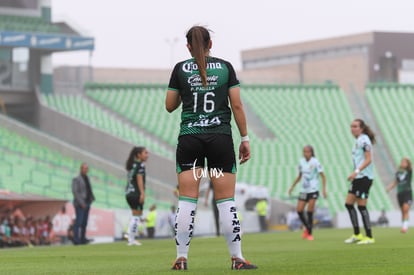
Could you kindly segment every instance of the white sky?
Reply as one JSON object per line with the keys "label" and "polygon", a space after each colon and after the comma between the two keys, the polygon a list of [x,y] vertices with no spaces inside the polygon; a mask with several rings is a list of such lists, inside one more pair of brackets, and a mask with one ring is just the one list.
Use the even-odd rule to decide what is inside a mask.
{"label": "white sky", "polygon": [[[231,61],[236,69],[241,69],[241,50],[289,43],[371,31],[397,31],[414,32],[414,22],[413,17],[414,1],[410,0],[259,0],[212,0],[208,1],[186,0],[119,0],[115,1],[103,0],[52,0],[53,21],[65,21],[86,34],[95,37],[95,50],[91,59],[92,65],[98,67],[157,68],[170,68],[172,64],[189,57],[185,44],[185,32],[194,24],[206,25],[214,31],[212,54]],[[88,65],[89,56],[87,52],[53,54],[53,65]],[[166,42],[178,39],[176,43]]]}

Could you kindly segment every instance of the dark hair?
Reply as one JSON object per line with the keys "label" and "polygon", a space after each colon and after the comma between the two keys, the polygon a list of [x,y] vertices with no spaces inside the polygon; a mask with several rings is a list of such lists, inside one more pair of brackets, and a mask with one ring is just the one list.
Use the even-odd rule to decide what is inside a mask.
{"label": "dark hair", "polygon": [[143,152],[146,148],[144,147],[133,147],[126,162],[126,170],[129,171],[132,169],[133,165],[134,162],[137,155]]}
{"label": "dark hair", "polygon": [[186,33],[187,42],[190,46],[190,50],[193,57],[195,58],[202,81],[203,86],[206,87],[207,85],[207,77],[206,66],[207,68],[206,59],[205,53],[209,51],[210,39],[210,35],[209,30],[204,27],[200,26],[194,26]]}
{"label": "dark hair", "polygon": [[371,141],[372,144],[375,144],[376,142],[375,134],[372,130],[364,121],[365,120],[360,119],[356,119],[353,121],[359,122],[359,125],[362,130],[362,132],[368,136]]}
{"label": "dark hair", "polygon": [[311,152],[311,156],[314,157],[315,157],[314,149],[313,146],[309,145],[305,145],[304,148],[305,149],[306,148],[310,150]]}

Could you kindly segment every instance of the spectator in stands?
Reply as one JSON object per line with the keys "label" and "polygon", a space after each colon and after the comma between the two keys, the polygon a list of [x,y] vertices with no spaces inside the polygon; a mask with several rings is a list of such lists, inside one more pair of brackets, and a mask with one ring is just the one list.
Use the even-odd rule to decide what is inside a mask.
{"label": "spectator in stands", "polygon": [[76,221],[77,220],[73,219],[70,224],[67,230],[67,234],[68,240],[72,242],[73,244],[74,242],[74,225]]}
{"label": "spectator in stands", "polygon": [[[301,181],[301,190],[297,204],[297,212],[300,219],[305,228],[302,237],[304,239],[313,240],[312,230],[313,226],[313,215],[316,202],[319,196],[319,176],[322,180],[322,193],[324,198],[327,198],[326,187],[326,178],[321,164],[315,156],[314,149],[311,145],[306,145],[303,149],[303,157],[300,161],[298,166],[299,172],[297,177],[294,181],[288,192],[290,196],[297,182]],[[305,219],[304,210],[307,204],[307,216]]]}
{"label": "spectator in stands", "polygon": [[74,244],[76,245],[89,243],[89,241],[86,237],[86,231],[89,213],[91,204],[95,199],[92,189],[91,183],[88,174],[88,166],[86,163],[82,163],[80,169],[80,174],[72,180],[72,191],[74,199],[73,202],[75,210],[76,218],[74,229]]}
{"label": "spectator in stands", "polygon": [[149,210],[150,210],[145,219],[147,232],[147,237],[150,238],[154,238],[155,234],[156,223],[157,217],[156,205],[155,204],[151,206]]}
{"label": "spectator in stands", "polygon": [[401,232],[406,233],[408,229],[409,217],[409,212],[412,202],[412,189],[411,185],[412,177],[412,164],[410,158],[405,157],[401,161],[398,171],[396,172],[395,179],[387,188],[388,193],[392,189],[397,186],[397,198],[400,206],[402,217],[402,225]]}
{"label": "spectator in stands", "polygon": [[268,203],[266,198],[262,198],[257,201],[255,208],[258,215],[259,221],[260,231],[262,232],[266,232],[268,229],[267,221],[268,211]]}
{"label": "spectator in stands", "polygon": [[132,216],[130,220],[128,231],[128,246],[136,245],[138,246],[142,244],[134,239],[138,230],[139,224],[141,222],[143,209],[145,200],[145,181],[146,179],[145,166],[144,162],[148,160],[149,154],[145,147],[133,147],[130,153],[126,162],[127,178],[127,184],[125,192],[126,196],[126,200],[129,205],[132,212]]}
{"label": "spectator in stands", "polygon": [[29,233],[30,242],[34,245],[38,245],[39,243],[36,237],[36,224],[34,219],[32,218],[34,217],[30,217],[27,221],[27,225]]}
{"label": "spectator in stands", "polygon": [[209,182],[209,185],[206,191],[205,198],[205,206],[208,207],[208,201],[210,193],[211,190],[213,193],[211,200],[211,204],[214,216],[216,232],[216,236],[220,236],[220,230],[219,215],[219,211],[217,207],[216,201],[214,196],[213,185],[211,179]]}
{"label": "spectator in stands", "polygon": [[[345,206],[349,213],[351,222],[355,233],[349,238],[345,240],[345,243],[370,244],[376,243],[374,238],[373,238],[369,214],[366,207],[369,195],[369,191],[373,181],[373,167],[372,156],[373,146],[376,142],[375,135],[369,126],[361,119],[355,119],[351,124],[351,132],[355,139],[355,143],[352,149],[352,157],[354,166],[354,170],[347,178],[351,183],[346,199]],[[365,238],[360,232],[357,215],[354,204],[357,203],[359,212],[361,214],[366,234]]]}
{"label": "spectator in stands", "polygon": [[240,164],[248,161],[250,157],[250,148],[245,115],[240,97],[239,81],[231,64],[221,59],[209,56],[210,50],[212,45],[209,30],[200,26],[194,26],[187,33],[187,46],[192,58],[177,64],[172,72],[166,96],[165,106],[168,112],[174,112],[182,103],[181,125],[177,147],[176,164],[179,186],[179,198],[176,222],[176,239],[177,257],[172,269],[187,269],[187,260],[190,242],[193,232],[195,215],[199,193],[200,175],[203,171],[206,157],[211,180],[213,184],[214,196],[219,210],[222,230],[228,245],[233,269],[253,269],[258,268],[244,260],[241,250],[241,228],[234,199],[236,176],[236,163],[230,122],[232,111],[241,136],[241,142],[239,148]]}

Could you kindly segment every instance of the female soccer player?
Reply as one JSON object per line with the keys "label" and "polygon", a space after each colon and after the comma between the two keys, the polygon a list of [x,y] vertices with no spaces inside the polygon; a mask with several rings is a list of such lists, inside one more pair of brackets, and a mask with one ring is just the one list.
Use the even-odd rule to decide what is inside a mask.
{"label": "female soccer player", "polygon": [[[352,157],[354,166],[354,170],[347,178],[351,183],[346,199],[345,206],[349,213],[351,222],[355,233],[349,238],[345,240],[345,243],[370,244],[376,243],[372,235],[369,214],[366,206],[368,199],[369,191],[373,181],[373,171],[372,154],[373,150],[372,145],[376,143],[375,135],[368,125],[361,119],[355,119],[351,124],[351,132],[356,140],[352,150]],[[358,209],[362,217],[363,222],[366,234],[366,238],[361,234],[358,223],[357,213],[354,207],[355,202],[357,203]]]}
{"label": "female soccer player", "polygon": [[[314,150],[311,145],[308,145],[303,148],[303,157],[299,163],[299,174],[288,191],[290,196],[294,188],[299,181],[302,181],[302,188],[298,199],[297,208],[297,213],[305,228],[302,237],[303,239],[312,240],[314,239],[312,234],[313,222],[313,214],[316,201],[319,196],[319,175],[322,179],[322,193],[324,198],[327,198],[326,187],[326,178],[324,174],[322,166],[315,157]],[[304,210],[307,203],[307,220],[304,215]]]}
{"label": "female soccer player", "polygon": [[127,202],[129,205],[132,212],[132,216],[130,222],[128,230],[128,246],[137,245],[141,245],[141,243],[135,240],[135,238],[138,228],[139,222],[141,221],[144,204],[145,196],[145,167],[144,163],[148,158],[148,152],[145,147],[133,147],[126,162],[126,169],[128,173],[128,181],[125,192]]}
{"label": "female soccer player", "polygon": [[172,112],[182,103],[181,123],[176,154],[176,164],[179,186],[179,199],[176,220],[176,239],[177,257],[172,269],[187,269],[187,261],[190,242],[193,232],[199,188],[200,179],[207,157],[208,172],[213,184],[214,196],[219,210],[223,233],[227,241],[232,263],[232,269],[253,269],[258,268],[244,259],[241,250],[241,228],[234,200],[236,177],[236,163],[230,124],[232,110],[241,136],[241,142],[239,148],[239,158],[241,164],[249,160],[250,156],[250,148],[245,115],[240,96],[239,82],[236,77],[234,69],[230,63],[219,58],[208,56],[212,45],[209,30],[200,26],[194,26],[186,33],[187,47],[193,58],[178,63],[174,68],[171,76],[165,102],[167,111]]}
{"label": "female soccer player", "polygon": [[387,191],[391,191],[397,185],[397,196],[401,211],[402,215],[402,225],[401,232],[406,233],[408,229],[409,213],[410,207],[412,203],[412,190],[411,186],[412,172],[412,165],[410,159],[406,157],[402,159],[400,164],[399,169],[396,173],[394,181],[388,186]]}

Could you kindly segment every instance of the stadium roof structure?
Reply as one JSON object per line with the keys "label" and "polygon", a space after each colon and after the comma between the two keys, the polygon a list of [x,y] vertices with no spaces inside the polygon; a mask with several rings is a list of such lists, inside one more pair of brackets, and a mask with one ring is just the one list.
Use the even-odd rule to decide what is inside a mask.
{"label": "stadium roof structure", "polygon": [[0,15],[0,47],[23,47],[42,50],[55,51],[94,50],[94,38],[82,35],[76,31],[66,23],[52,23],[45,20],[40,17],[8,15]]}

